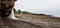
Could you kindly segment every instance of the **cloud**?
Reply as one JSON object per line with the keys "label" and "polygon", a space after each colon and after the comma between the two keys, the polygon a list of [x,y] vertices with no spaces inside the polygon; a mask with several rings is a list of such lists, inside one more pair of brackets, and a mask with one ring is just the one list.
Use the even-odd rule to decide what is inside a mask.
{"label": "cloud", "polygon": [[18,0],[15,5],[15,8],[18,9],[19,9],[31,12],[38,13],[50,14],[55,15],[60,15],[60,0]]}

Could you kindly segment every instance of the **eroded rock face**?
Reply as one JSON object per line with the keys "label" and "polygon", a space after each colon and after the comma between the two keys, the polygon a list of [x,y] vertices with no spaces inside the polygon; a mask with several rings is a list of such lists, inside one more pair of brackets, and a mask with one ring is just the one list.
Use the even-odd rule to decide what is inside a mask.
{"label": "eroded rock face", "polygon": [[1,16],[0,18],[0,26],[3,26],[5,24]]}
{"label": "eroded rock face", "polygon": [[13,7],[14,7],[15,1],[17,0],[0,0],[0,13],[2,17],[6,17],[10,15]]}
{"label": "eroded rock face", "polygon": [[0,26],[0,28],[44,28],[44,27],[32,24],[32,23],[19,20],[15,20],[7,18],[2,19],[4,20],[4,23],[5,25]]}

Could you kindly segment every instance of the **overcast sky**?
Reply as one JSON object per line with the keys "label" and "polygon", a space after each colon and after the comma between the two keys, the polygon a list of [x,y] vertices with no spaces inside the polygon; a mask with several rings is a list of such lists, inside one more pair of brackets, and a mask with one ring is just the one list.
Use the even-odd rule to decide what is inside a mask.
{"label": "overcast sky", "polygon": [[60,0],[17,0],[15,4],[15,5],[14,9],[15,7],[18,11],[18,9],[25,11],[36,13],[40,13],[52,15],[60,16]]}

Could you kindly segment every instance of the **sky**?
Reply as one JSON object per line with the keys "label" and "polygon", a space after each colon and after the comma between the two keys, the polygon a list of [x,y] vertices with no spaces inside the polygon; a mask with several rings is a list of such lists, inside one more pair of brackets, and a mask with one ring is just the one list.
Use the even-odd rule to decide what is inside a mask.
{"label": "sky", "polygon": [[17,9],[15,10],[19,10],[19,9],[23,11],[26,11],[34,13],[43,14],[54,15],[52,16],[60,17],[60,0],[17,0],[15,3],[15,7],[13,7]]}

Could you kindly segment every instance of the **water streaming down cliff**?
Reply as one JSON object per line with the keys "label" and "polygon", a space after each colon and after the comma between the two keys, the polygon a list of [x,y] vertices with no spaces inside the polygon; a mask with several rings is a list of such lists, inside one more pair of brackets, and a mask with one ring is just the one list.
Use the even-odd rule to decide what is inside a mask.
{"label": "water streaming down cliff", "polygon": [[12,11],[10,15],[7,17],[13,19],[19,19],[17,18],[16,18],[14,14],[14,10],[12,8]]}

